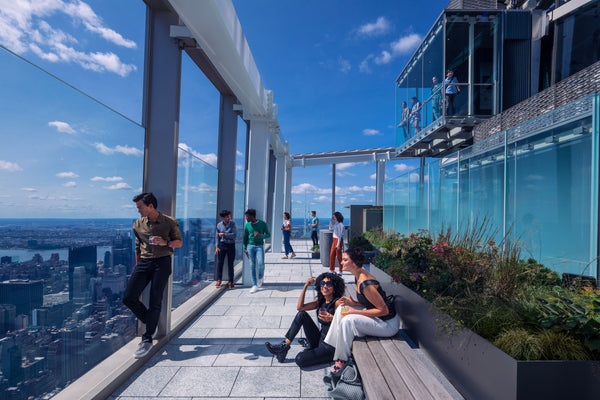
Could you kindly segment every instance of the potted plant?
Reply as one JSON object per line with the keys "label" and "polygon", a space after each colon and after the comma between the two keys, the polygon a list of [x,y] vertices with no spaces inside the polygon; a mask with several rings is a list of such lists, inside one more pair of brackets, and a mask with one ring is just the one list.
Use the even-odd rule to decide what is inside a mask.
{"label": "potted plant", "polygon": [[320,249],[318,244],[311,246],[311,258],[314,259],[320,259]]}
{"label": "potted plant", "polygon": [[435,240],[425,234],[413,234],[400,240],[396,248],[377,257],[370,271],[382,284],[387,293],[396,295],[397,309],[401,317],[403,328],[419,347],[431,357],[454,386],[468,399],[596,399],[600,380],[600,292],[594,288],[573,288],[564,286],[557,274],[532,260],[520,260],[517,244],[507,241],[498,246],[493,240],[481,239],[485,236],[472,231],[470,236],[439,235]]}

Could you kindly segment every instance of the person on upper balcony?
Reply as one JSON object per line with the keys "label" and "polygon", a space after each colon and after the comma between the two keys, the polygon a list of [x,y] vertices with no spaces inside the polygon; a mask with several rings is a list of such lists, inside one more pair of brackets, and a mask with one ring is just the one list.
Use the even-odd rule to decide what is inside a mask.
{"label": "person on upper balcony", "polygon": [[442,84],[435,75],[432,77],[431,100],[431,104],[433,121],[437,120],[441,116],[442,110]]}
{"label": "person on upper balcony", "polygon": [[447,72],[446,77],[444,81],[445,89],[446,113],[447,116],[451,116],[456,114],[455,102],[455,98],[460,92],[460,88],[457,84],[459,80],[454,76],[454,72],[451,68]]}
{"label": "person on upper balcony", "polygon": [[411,105],[410,118],[410,124],[414,129],[414,135],[418,134],[420,131],[420,126],[419,126],[421,118],[420,113],[421,108],[421,104],[417,97],[412,97],[411,99],[412,107]]}
{"label": "person on upper balcony", "polygon": [[410,127],[409,123],[410,115],[410,109],[408,106],[406,101],[402,101],[401,104],[402,109],[401,116],[401,121],[398,125],[398,127],[403,129],[403,133],[404,135],[405,141],[409,139],[410,137]]}

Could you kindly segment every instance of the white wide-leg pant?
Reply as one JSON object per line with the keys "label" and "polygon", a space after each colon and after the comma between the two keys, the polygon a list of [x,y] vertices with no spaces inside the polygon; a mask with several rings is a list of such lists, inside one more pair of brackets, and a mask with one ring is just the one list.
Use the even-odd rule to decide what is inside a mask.
{"label": "white wide-leg pant", "polygon": [[397,315],[393,318],[386,321],[376,318],[353,314],[349,314],[342,318],[341,311],[342,307],[338,307],[336,311],[328,332],[324,341],[331,346],[335,347],[334,360],[340,359],[344,360],[348,360],[352,350],[352,343],[355,337],[371,336],[382,337],[390,337],[395,335],[399,329],[399,316]]}

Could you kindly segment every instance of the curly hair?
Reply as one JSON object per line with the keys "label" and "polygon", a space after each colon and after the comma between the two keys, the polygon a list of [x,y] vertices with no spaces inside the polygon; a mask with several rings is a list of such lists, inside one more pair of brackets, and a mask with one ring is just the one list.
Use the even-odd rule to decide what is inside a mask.
{"label": "curly hair", "polygon": [[333,299],[341,298],[345,292],[345,282],[342,277],[334,273],[326,272],[319,275],[315,280],[315,286],[317,289],[318,305],[325,303],[325,299],[320,289],[320,284],[323,279],[329,278],[333,285]]}
{"label": "curly hair", "polygon": [[362,266],[365,260],[365,256],[364,251],[362,248],[354,247],[351,246],[347,248],[345,252],[350,259],[359,267],[363,267]]}

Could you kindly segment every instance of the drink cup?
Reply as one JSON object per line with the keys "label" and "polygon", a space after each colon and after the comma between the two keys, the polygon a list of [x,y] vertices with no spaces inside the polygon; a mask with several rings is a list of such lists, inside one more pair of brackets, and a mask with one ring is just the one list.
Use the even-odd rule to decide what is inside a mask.
{"label": "drink cup", "polygon": [[155,242],[156,236],[149,236],[149,243],[153,245],[155,244]]}
{"label": "drink cup", "polygon": [[345,317],[347,314],[349,310],[349,307],[345,305],[342,305],[341,308],[341,313],[342,317]]}

